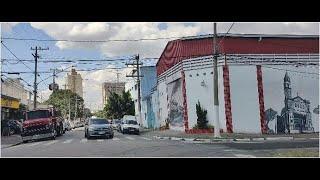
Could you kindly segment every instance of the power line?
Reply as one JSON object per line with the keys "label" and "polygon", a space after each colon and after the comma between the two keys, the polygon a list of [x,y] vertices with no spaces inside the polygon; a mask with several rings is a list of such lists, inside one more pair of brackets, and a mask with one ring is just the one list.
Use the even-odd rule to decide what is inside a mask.
{"label": "power line", "polygon": [[227,31],[224,35],[222,39],[219,41],[217,49],[218,48],[219,50],[220,46],[221,43],[229,32],[231,30],[235,23],[233,22]]}
{"label": "power line", "polygon": [[178,36],[173,37],[151,38],[130,39],[118,39],[100,40],[77,40],[59,39],[45,39],[27,38],[17,38],[3,37],[0,39],[7,40],[11,40],[28,41],[44,41],[59,42],[57,41],[64,42],[69,42],[86,43],[97,43],[114,42],[127,42],[144,41],[162,40],[171,39],[178,39],[188,37],[186,36]]}
{"label": "power line", "polygon": [[28,66],[15,55],[3,42],[2,40],[1,43],[13,56],[27,67],[28,69],[33,70]]}

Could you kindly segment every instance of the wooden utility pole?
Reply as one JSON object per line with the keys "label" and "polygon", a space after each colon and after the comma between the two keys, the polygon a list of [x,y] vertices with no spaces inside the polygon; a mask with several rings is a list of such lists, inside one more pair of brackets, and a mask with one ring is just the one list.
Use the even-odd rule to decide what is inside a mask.
{"label": "wooden utility pole", "polygon": [[[126,75],[126,77],[130,77],[137,78],[138,97],[138,107],[139,117],[139,121],[140,125],[142,125],[141,112],[141,95],[140,90],[141,92],[140,87],[140,77],[144,77],[141,75],[140,74],[140,65],[142,65],[142,64],[139,59],[139,55],[136,55],[135,60],[135,62],[131,63],[126,63],[126,65],[131,65],[135,67],[135,69],[132,74],[133,75]],[[137,75],[134,75],[134,72],[137,72]]]}
{"label": "wooden utility pole", "polygon": [[34,92],[33,90],[34,94],[33,94],[34,96],[34,109],[38,108],[37,107],[37,75],[38,77],[37,68],[37,62],[39,57],[38,52],[38,50],[49,50],[49,48],[44,49],[40,47],[35,46],[37,47],[33,48],[31,46],[31,50],[35,50],[35,52],[36,53],[32,54],[35,59],[35,64],[34,79]]}

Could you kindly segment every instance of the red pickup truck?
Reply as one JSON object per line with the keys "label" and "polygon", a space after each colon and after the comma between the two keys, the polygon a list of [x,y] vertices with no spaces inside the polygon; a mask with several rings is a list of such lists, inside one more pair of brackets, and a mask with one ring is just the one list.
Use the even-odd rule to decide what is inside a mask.
{"label": "red pickup truck", "polygon": [[43,109],[39,109],[28,111],[25,114],[25,119],[23,122],[22,128],[22,132],[21,134],[23,142],[26,142],[30,140],[40,139],[44,138],[48,138],[55,139],[57,135],[58,136],[60,136],[64,133],[63,126],[63,122],[64,120],[59,111],[58,111],[54,108],[47,108]]}

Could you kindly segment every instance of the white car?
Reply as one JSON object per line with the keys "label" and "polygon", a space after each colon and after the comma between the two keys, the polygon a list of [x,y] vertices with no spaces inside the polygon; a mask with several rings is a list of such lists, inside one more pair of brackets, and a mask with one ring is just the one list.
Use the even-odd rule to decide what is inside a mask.
{"label": "white car", "polygon": [[137,121],[136,120],[135,116],[125,116],[124,115],[123,120],[120,125],[120,132],[124,133],[122,134],[129,133],[127,134],[131,133],[138,134],[140,133],[140,127]]}

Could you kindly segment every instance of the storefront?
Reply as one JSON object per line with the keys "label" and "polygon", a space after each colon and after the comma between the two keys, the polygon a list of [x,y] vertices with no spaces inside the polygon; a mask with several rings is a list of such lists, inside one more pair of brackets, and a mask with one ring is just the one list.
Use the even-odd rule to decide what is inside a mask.
{"label": "storefront", "polygon": [[9,119],[13,119],[17,118],[18,114],[18,110],[20,105],[20,101],[17,99],[9,96],[3,95],[1,95],[1,120]]}

